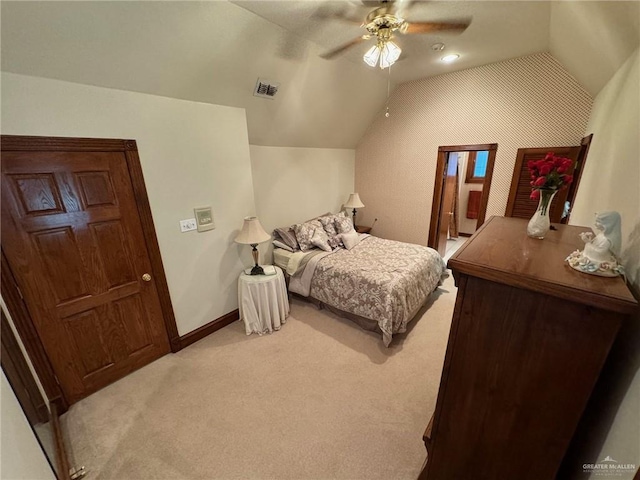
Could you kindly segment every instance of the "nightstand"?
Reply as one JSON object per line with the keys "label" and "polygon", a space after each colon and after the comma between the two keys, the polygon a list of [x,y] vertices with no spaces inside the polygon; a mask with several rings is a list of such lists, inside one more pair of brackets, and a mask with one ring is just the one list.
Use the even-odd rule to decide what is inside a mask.
{"label": "nightstand", "polygon": [[285,322],[290,310],[285,280],[282,270],[274,265],[275,275],[248,275],[243,272],[239,277],[238,284],[239,316],[244,321],[246,334],[256,333],[260,335],[279,330]]}
{"label": "nightstand", "polygon": [[360,226],[356,225],[355,228],[356,232],[359,233],[370,233],[372,227],[366,226]]}

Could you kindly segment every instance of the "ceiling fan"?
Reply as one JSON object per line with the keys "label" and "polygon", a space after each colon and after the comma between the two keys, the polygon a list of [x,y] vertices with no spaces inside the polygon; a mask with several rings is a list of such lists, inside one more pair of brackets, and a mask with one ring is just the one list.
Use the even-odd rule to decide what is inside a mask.
{"label": "ceiling fan", "polygon": [[[376,44],[365,53],[363,60],[372,67],[379,65],[381,69],[389,67],[397,61],[401,53],[400,47],[392,41],[395,33],[406,34],[426,34],[436,32],[444,32],[461,33],[470,25],[470,21],[450,22],[410,22],[405,19],[405,13],[415,4],[415,0],[403,1],[382,0],[381,2],[372,2],[368,0],[362,0],[365,5],[376,3],[381,5],[369,12],[360,26],[368,32],[322,55],[322,58],[331,59],[341,54],[350,48],[372,38],[376,38]],[[353,22],[361,22],[343,14],[335,14],[332,16]]]}

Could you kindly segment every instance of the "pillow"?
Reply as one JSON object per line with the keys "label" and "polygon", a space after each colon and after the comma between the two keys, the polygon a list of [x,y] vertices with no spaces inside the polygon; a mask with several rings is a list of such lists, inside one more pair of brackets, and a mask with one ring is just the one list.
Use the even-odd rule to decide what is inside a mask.
{"label": "pillow", "polygon": [[323,228],[316,228],[312,236],[311,240],[311,244],[325,251],[332,251],[332,249],[328,242],[328,237],[326,233]]}
{"label": "pillow", "polygon": [[330,238],[338,234],[334,224],[337,215],[333,215],[324,216],[319,219],[323,227],[329,238]]}
{"label": "pillow", "polygon": [[301,224],[297,224],[293,226],[295,233],[299,246],[302,251],[306,251],[312,248],[311,239],[313,236],[315,229],[318,228],[322,229],[322,225],[318,219]]}
{"label": "pillow", "polygon": [[[352,219],[348,217],[340,215],[337,215],[334,221],[334,224],[337,232],[341,234],[350,232],[355,231],[353,225]],[[344,244],[344,239],[343,242]]]}
{"label": "pillow", "polygon": [[290,252],[294,252],[294,250],[288,245],[279,240],[273,240],[273,245],[279,248],[284,249]]}
{"label": "pillow", "polygon": [[340,234],[328,238],[328,242],[329,246],[333,249],[343,246],[342,240],[341,239]]}
{"label": "pillow", "polygon": [[276,228],[273,233],[274,237],[282,242],[290,247],[293,252],[300,249],[299,245],[297,241],[295,231],[290,227],[284,227],[282,228]]}
{"label": "pillow", "polygon": [[340,236],[343,243],[346,249],[349,250],[356,246],[362,239],[355,230],[350,231],[352,232],[342,233]]}
{"label": "pillow", "polygon": [[329,215],[322,217],[319,219],[322,224],[325,231],[329,239],[329,245],[334,249],[342,246],[342,242],[336,229],[335,224],[336,219],[340,215]]}

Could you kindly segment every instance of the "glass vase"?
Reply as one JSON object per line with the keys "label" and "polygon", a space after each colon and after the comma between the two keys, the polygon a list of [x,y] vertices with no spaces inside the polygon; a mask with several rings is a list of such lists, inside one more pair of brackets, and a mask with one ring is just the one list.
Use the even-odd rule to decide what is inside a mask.
{"label": "glass vase", "polygon": [[539,203],[536,211],[530,220],[527,227],[527,236],[538,239],[543,239],[550,229],[549,208],[553,199],[557,192],[557,190],[547,189],[539,189],[540,193]]}

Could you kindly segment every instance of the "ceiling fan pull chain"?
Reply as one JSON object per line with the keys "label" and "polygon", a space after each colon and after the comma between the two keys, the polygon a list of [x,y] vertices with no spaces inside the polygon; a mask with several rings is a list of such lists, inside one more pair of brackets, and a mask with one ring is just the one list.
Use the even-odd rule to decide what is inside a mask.
{"label": "ceiling fan pull chain", "polygon": [[390,115],[389,110],[389,104],[390,86],[390,82],[391,66],[389,66],[388,69],[388,73],[387,98],[386,107],[385,118],[389,118]]}

